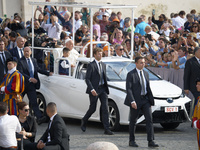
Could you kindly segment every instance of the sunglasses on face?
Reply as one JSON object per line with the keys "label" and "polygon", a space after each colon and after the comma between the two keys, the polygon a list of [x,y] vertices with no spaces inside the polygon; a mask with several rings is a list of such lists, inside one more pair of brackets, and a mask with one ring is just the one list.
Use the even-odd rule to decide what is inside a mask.
{"label": "sunglasses on face", "polygon": [[193,26],[193,28],[197,28],[199,26]]}
{"label": "sunglasses on face", "polygon": [[134,38],[138,39],[140,37],[136,36]]}
{"label": "sunglasses on face", "polygon": [[106,17],[104,14],[103,17]]}
{"label": "sunglasses on face", "polygon": [[164,18],[161,16],[159,16],[159,18]]}
{"label": "sunglasses on face", "polygon": [[25,112],[27,112],[31,109],[24,109]]}
{"label": "sunglasses on face", "polygon": [[125,49],[119,49],[121,51]]}

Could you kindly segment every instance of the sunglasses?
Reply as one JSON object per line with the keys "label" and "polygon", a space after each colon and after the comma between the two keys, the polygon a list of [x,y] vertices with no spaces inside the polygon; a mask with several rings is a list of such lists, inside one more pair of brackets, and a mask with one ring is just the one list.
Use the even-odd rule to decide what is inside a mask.
{"label": "sunglasses", "polygon": [[159,18],[164,18],[161,16],[159,16]]}
{"label": "sunglasses", "polygon": [[31,109],[24,109],[25,112],[27,112]]}
{"label": "sunglasses", "polygon": [[121,51],[125,49],[119,49]]}
{"label": "sunglasses", "polygon": [[134,36],[134,38],[138,39],[139,37],[138,36]]}
{"label": "sunglasses", "polygon": [[103,17],[106,17],[104,14]]}
{"label": "sunglasses", "polygon": [[193,28],[197,28],[199,26],[193,26]]}

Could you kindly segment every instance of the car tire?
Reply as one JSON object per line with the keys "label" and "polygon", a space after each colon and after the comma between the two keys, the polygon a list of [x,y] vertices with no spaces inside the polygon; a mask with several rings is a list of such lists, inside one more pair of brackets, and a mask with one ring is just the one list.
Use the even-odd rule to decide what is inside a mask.
{"label": "car tire", "polygon": [[168,130],[169,129],[174,129],[178,127],[180,123],[160,123],[163,128]]}
{"label": "car tire", "polygon": [[43,95],[38,93],[37,96],[37,102],[39,109],[43,115],[44,117],[46,114],[46,103],[45,99]]}
{"label": "car tire", "polygon": [[108,104],[109,118],[110,131],[111,130],[116,131],[120,129],[120,125],[119,121],[120,119],[119,115],[119,111],[116,104],[112,101],[109,101]]}

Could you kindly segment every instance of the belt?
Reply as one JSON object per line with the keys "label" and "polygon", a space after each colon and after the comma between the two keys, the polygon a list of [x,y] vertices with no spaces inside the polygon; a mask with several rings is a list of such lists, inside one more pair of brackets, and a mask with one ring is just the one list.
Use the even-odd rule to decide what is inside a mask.
{"label": "belt", "polygon": [[11,146],[9,147],[0,147],[2,149],[11,149],[9,148],[17,149],[17,146]]}
{"label": "belt", "polygon": [[147,94],[145,95],[143,95],[139,96],[143,99],[146,98]]}
{"label": "belt", "polygon": [[104,84],[100,85],[99,84],[98,88],[103,88],[104,86]]}

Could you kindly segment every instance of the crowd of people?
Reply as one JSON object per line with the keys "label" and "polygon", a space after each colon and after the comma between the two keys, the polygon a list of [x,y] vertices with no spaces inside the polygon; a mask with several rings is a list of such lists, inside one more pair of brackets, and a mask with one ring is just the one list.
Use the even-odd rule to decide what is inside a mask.
{"label": "crowd of people", "polygon": [[[137,56],[145,56],[146,60],[146,66],[151,66],[165,68],[184,69],[186,60],[194,56],[194,48],[199,46],[200,39],[199,32],[200,29],[199,24],[199,18],[194,9],[187,15],[185,11],[181,11],[177,13],[171,13],[170,18],[166,18],[165,14],[160,14],[158,20],[156,20],[154,12],[149,18],[144,15],[141,15],[134,19],[134,28],[131,27],[131,18],[129,17],[122,18],[122,12],[115,12],[110,9],[101,9],[97,12],[93,14],[93,23],[92,27],[93,33],[93,41],[107,41],[110,45],[111,56],[114,56],[131,58],[131,42],[134,42],[133,53],[133,59]],[[53,6],[45,6],[44,8],[37,6],[34,15],[34,31],[35,41],[33,45],[43,47],[65,47],[65,41],[72,38],[72,33],[75,32],[75,43],[73,43],[73,47],[82,47],[90,41],[90,10],[87,8],[83,8],[79,11],[75,11],[74,21],[72,14],[65,6],[57,8]],[[12,55],[16,57],[22,57],[19,55],[15,56],[15,50],[12,48],[21,48],[31,45],[32,25],[32,19],[24,23],[18,13],[14,13],[14,18],[7,18],[2,21],[0,36],[4,41],[6,49],[11,52]],[[49,57],[41,54],[41,51],[37,50],[34,55],[39,65],[50,66],[52,72],[53,70],[52,66],[54,59],[53,55],[49,56],[50,63],[51,64],[45,64],[45,60]],[[90,50],[89,45],[83,52],[80,48],[75,50],[82,56],[90,57]],[[99,47],[103,49],[104,58],[108,56],[108,48],[106,44],[96,44],[92,47]],[[134,29],[134,41],[131,41],[131,30]],[[18,38],[18,37],[23,37],[21,43]],[[75,26],[73,31],[73,21]],[[121,48],[118,52],[119,44]],[[50,0],[46,0],[46,2],[50,2]],[[74,64],[74,61],[69,63]],[[42,59],[41,56],[45,56]]]}
{"label": "crowd of people", "polygon": [[[184,84],[184,89],[187,95],[190,90],[193,94],[197,102],[197,97],[200,95],[195,86],[195,79],[200,76],[200,66],[200,50],[199,46],[200,42],[200,18],[194,9],[188,14],[184,11],[176,13],[171,13],[170,18],[166,18],[165,14],[160,14],[157,21],[153,10],[152,15],[148,18],[143,14],[134,19],[134,27],[131,27],[131,17],[126,17],[122,18],[122,11],[115,12],[110,9],[101,8],[92,16],[93,20],[92,29],[90,29],[90,9],[84,7],[79,11],[75,11],[74,18],[66,6],[58,7],[47,5],[43,8],[38,5],[34,14],[34,18],[25,23],[18,13],[15,13],[13,18],[0,19],[1,22],[0,31],[0,100],[7,103],[0,103],[0,118],[8,118],[8,121],[15,121],[17,136],[21,135],[24,140],[24,145],[21,145],[19,137],[17,146],[14,138],[12,143],[6,142],[1,143],[0,149],[4,147],[12,149],[18,147],[18,150],[22,146],[26,149],[42,149],[47,146],[60,145],[59,147],[52,147],[52,149],[69,149],[69,136],[61,118],[57,115],[56,104],[52,103],[47,105],[47,114],[52,122],[55,118],[55,125],[51,122],[48,128],[38,143],[33,143],[36,131],[36,122],[40,124],[46,121],[46,117],[41,113],[38,107],[36,94],[36,90],[40,88],[40,81],[38,76],[38,72],[47,76],[51,76],[54,69],[53,67],[55,56],[53,52],[47,53],[42,50],[34,50],[34,58],[31,57],[32,52],[29,46],[32,46],[32,20],[34,25],[34,46],[48,48],[62,48],[62,59],[59,63],[59,74],[64,75],[69,75],[69,63],[71,66],[72,73],[78,57],[89,57],[92,50],[97,61],[101,60],[97,54],[102,52],[102,57],[108,57],[109,49],[111,57],[120,57],[143,60],[144,57],[146,63],[142,62],[146,67],[150,66],[164,68],[185,69]],[[101,91],[102,95],[97,95],[95,90],[98,90],[99,82],[92,81],[91,75],[87,74],[86,82],[88,86],[88,95],[96,101],[99,97],[102,102],[109,93],[105,87],[106,79],[104,63],[99,68],[103,76],[98,79],[103,81],[101,87]],[[87,121],[96,108],[96,103],[88,111],[82,120],[81,129],[85,133]],[[109,130],[108,119],[108,114],[104,113],[103,120],[105,130],[104,134],[113,135],[113,132]],[[91,51],[89,44],[83,51],[83,47],[90,42],[90,33],[93,29],[93,41],[103,41],[108,43],[102,44],[93,44]],[[26,93],[36,118],[29,117],[29,105],[21,100]],[[153,138],[149,137],[149,147],[159,147],[153,142]],[[138,146],[135,142],[132,133],[129,146]],[[11,115],[18,115],[19,122],[14,118],[6,116],[7,112]],[[137,108],[135,101],[126,103],[129,105]],[[90,82],[97,83],[96,89],[91,86]],[[131,32],[135,32],[133,42],[131,39]],[[131,123],[134,127],[136,122],[132,119]],[[74,41],[72,40],[73,32],[75,33]],[[147,112],[146,117],[152,119]],[[62,142],[56,140],[60,137]],[[131,42],[135,47],[131,48]],[[154,134],[148,133],[150,137]],[[94,97],[91,96],[91,90]],[[104,104],[107,105],[107,99]],[[97,72],[89,72],[92,74]],[[50,0],[45,1],[50,3]],[[102,111],[107,112],[107,109]]]}

